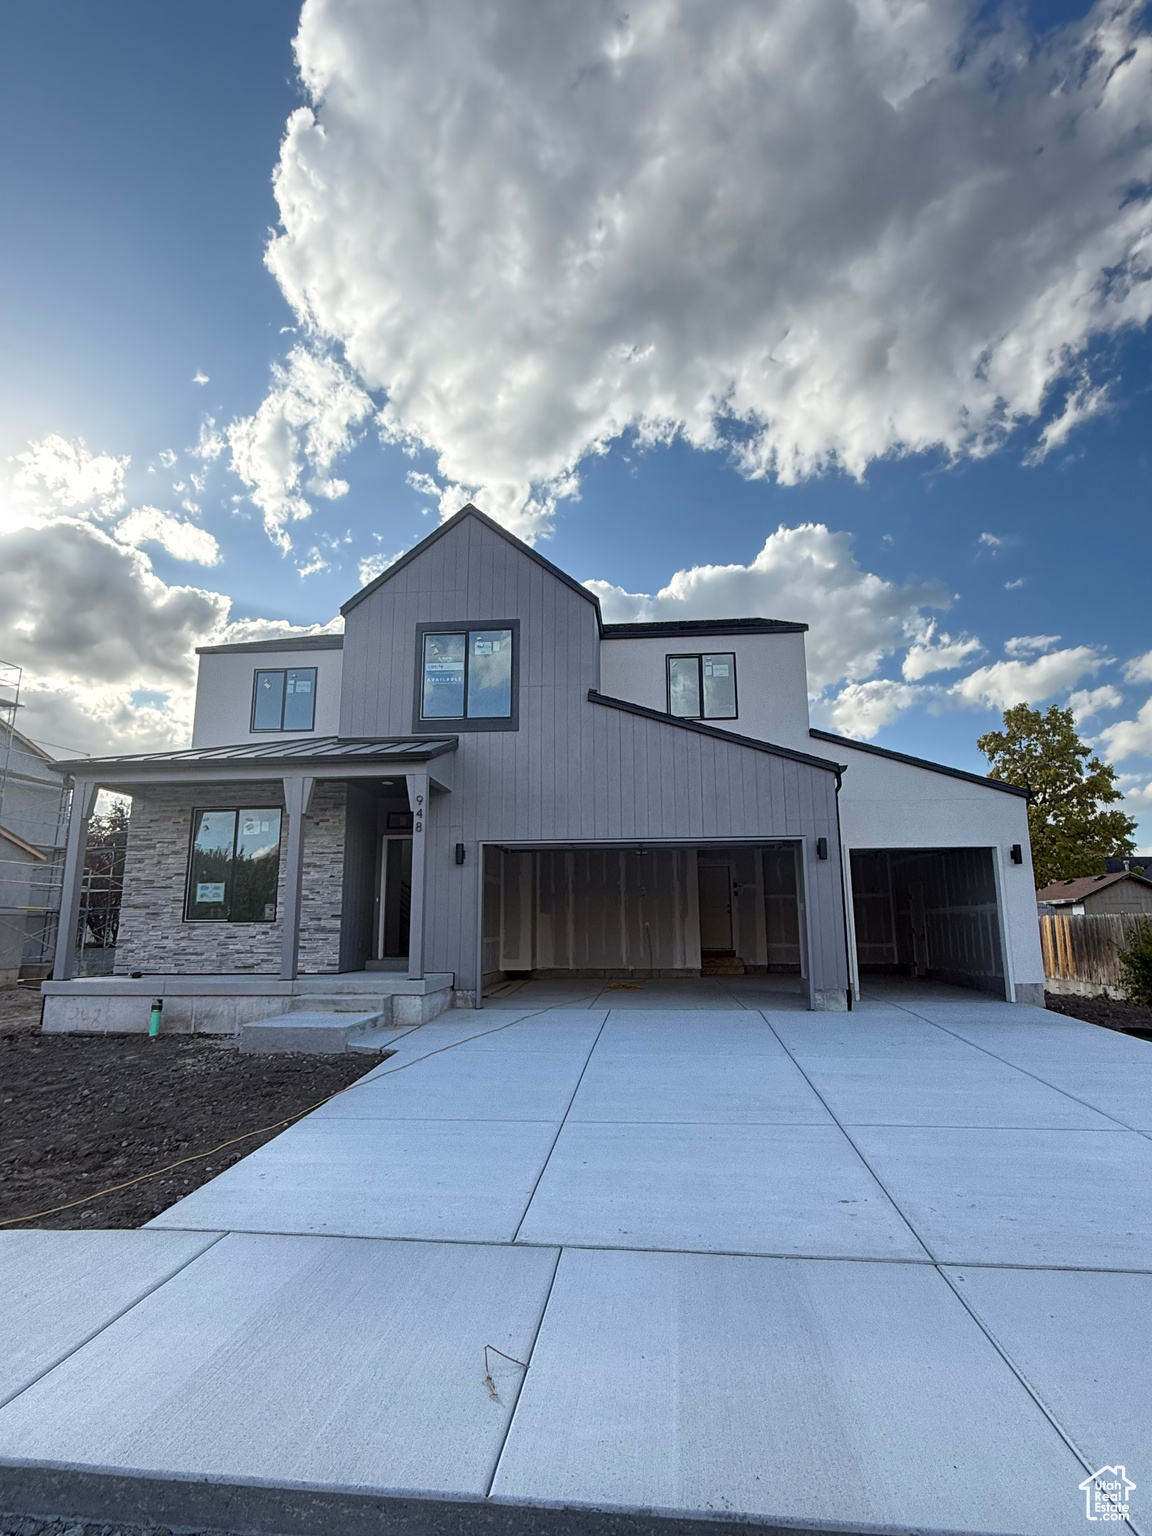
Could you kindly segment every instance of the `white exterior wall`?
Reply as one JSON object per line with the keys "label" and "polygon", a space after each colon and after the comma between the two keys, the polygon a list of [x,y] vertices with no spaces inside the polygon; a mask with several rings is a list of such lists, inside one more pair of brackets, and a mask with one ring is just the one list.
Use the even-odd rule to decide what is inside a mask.
{"label": "white exterior wall", "polygon": [[666,656],[728,652],[736,654],[737,718],[707,722],[760,740],[789,745],[821,757],[834,755],[814,746],[808,739],[809,723],[804,635],[800,633],[739,635],[718,634],[602,639],[600,649],[601,693],[665,712],[667,708]]}
{"label": "white exterior wall", "polygon": [[[1005,961],[1012,986],[1044,984],[1027,816],[1027,802],[1022,797],[817,739],[809,745],[847,765],[840,794],[841,836],[845,850],[909,848],[992,847],[995,851],[1004,934]],[[1025,853],[1022,865],[1012,864],[1009,849],[1018,842]]]}
{"label": "white exterior wall", "polygon": [[[306,735],[326,736],[338,734],[339,727],[342,651],[338,649],[272,649],[200,654],[192,747],[235,745],[245,743],[268,743],[280,739],[297,739]],[[317,673],[315,718],[313,732],[251,732],[254,673],[259,670],[315,666]]]}

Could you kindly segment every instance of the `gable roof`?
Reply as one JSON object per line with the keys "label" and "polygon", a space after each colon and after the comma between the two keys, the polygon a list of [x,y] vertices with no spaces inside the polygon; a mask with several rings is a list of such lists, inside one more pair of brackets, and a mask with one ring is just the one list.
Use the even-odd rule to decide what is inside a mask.
{"label": "gable roof", "polygon": [[695,720],[679,717],[628,701],[605,695],[590,688],[587,695],[589,702],[632,714],[661,723],[771,755],[784,758],[836,774],[838,785],[845,766],[828,759],[805,753],[756,738],[752,738]]}
{"label": "gable roof", "polygon": [[809,735],[816,739],[899,762],[922,769],[976,784],[980,786],[1011,794],[1031,800],[1031,791],[1027,788],[909,755],[814,728],[810,728]]}
{"label": "gable roof", "polygon": [[729,634],[804,633],[810,627],[805,623],[769,619],[758,617],[747,618],[653,621],[602,624],[603,638],[637,638]]}
{"label": "gable roof", "polygon": [[340,614],[345,615],[416,559],[435,543],[460,526],[465,519],[472,518],[510,544],[519,552],[533,561],[559,581],[590,603],[595,609],[599,629],[603,629],[599,599],[595,594],[473,505],[469,503],[397,560],[371,582],[342,605]]}
{"label": "gable roof", "polygon": [[1051,904],[1061,904],[1081,901],[1086,896],[1122,882],[1130,882],[1152,889],[1152,880],[1134,873],[1119,872],[1052,882],[1036,892],[1037,900]]}

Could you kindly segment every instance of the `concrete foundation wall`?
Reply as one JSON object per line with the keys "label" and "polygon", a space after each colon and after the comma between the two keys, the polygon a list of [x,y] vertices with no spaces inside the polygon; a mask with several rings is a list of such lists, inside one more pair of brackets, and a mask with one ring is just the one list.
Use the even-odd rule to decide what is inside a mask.
{"label": "concrete foundation wall", "polygon": [[[115,974],[128,976],[134,971],[178,975],[279,974],[285,828],[281,830],[281,871],[277,894],[277,919],[270,923],[186,922],[184,910],[193,809],[283,807],[280,785],[265,782],[191,787],[184,785],[148,789],[133,796]],[[306,823],[299,967],[303,973],[339,970],[344,850],[345,785],[325,782],[317,784]]]}

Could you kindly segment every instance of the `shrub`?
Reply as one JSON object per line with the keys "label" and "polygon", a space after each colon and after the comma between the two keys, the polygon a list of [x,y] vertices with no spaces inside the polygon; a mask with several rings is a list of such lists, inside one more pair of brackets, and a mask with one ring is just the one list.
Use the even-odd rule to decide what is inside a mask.
{"label": "shrub", "polygon": [[1147,1006],[1152,1006],[1152,923],[1142,920],[1131,931],[1127,942],[1118,955],[1121,976],[1124,987],[1132,1001]]}

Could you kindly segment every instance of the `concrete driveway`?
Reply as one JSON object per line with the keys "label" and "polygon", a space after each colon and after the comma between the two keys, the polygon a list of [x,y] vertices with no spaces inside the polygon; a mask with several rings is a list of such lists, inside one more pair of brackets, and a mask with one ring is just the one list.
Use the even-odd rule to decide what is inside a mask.
{"label": "concrete driveway", "polygon": [[848,1016],[730,1005],[724,1009],[597,1007],[571,995],[556,1007],[449,1015],[407,1035],[377,1071],[136,1233],[12,1233],[0,1239],[0,1285],[23,1297],[18,1346],[0,1386],[0,1465],[39,1464],[228,1488],[267,1486],[478,1502],[507,1513],[522,1505],[749,1520],[818,1529],[1055,1534],[1086,1529],[1083,1481],[1103,1465],[1123,1465],[1132,1484],[1130,1529],[1152,1531],[1152,1463],[1147,1429],[1152,1392],[1152,1046],[1038,1010],[925,988],[871,1000]]}

